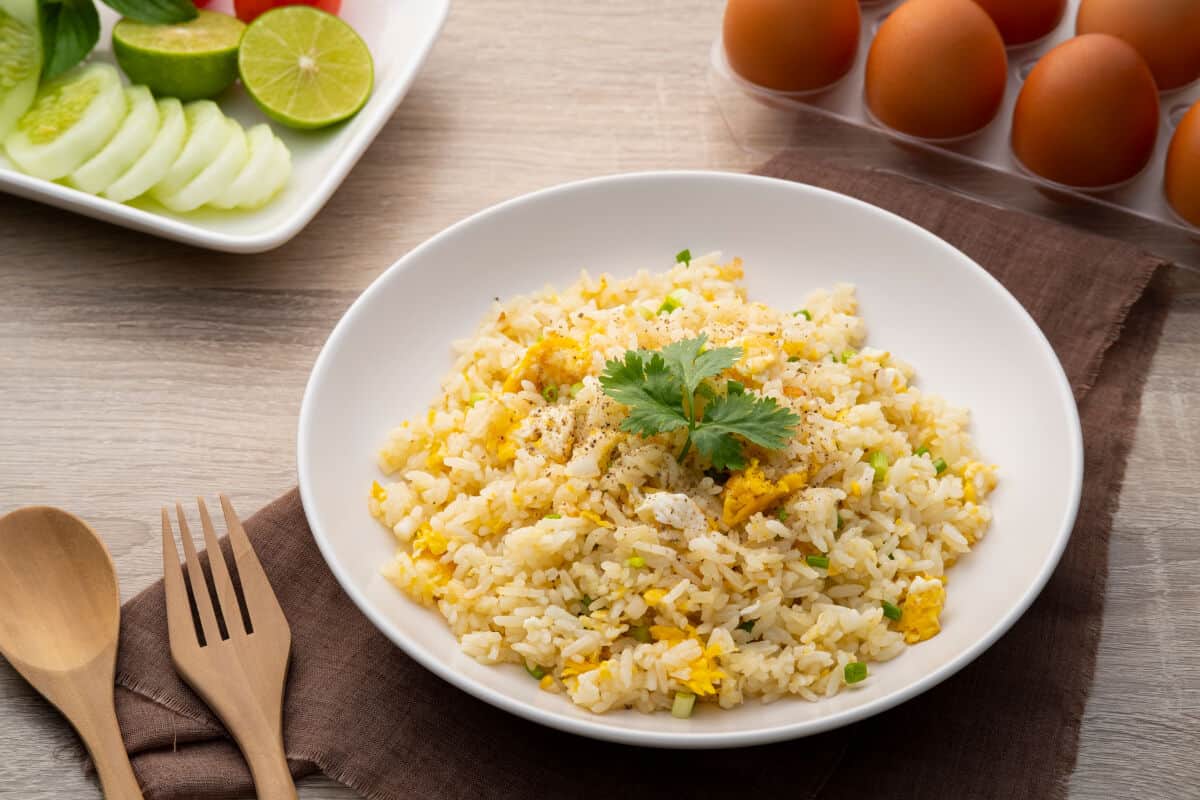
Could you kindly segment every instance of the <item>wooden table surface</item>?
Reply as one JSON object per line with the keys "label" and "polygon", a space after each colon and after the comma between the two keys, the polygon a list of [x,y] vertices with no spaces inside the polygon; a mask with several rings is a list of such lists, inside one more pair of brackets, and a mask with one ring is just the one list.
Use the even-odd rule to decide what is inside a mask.
{"label": "wooden table surface", "polygon": [[[247,258],[190,249],[14,198],[0,197],[0,511],[35,502],[61,505],[86,517],[111,546],[126,598],[160,576],[157,507],[165,501],[225,489],[246,513],[293,485],[296,420],[303,386],[318,349],[341,313],[371,279],[414,245],[465,215],[512,196],[561,182],[600,174],[662,168],[750,169],[762,158],[733,141],[706,82],[707,52],[722,10],[718,0],[461,0],[409,97],[322,213],[295,241],[273,252]],[[1200,526],[1200,406],[1194,399],[1200,391],[1200,279],[1176,271],[1179,291],[1151,372],[1115,529],[1100,658],[1071,787],[1072,798],[1195,798],[1200,779],[1196,732],[1200,724]],[[100,796],[79,770],[74,736],[60,718],[0,660],[0,800],[43,800]],[[821,156],[886,167],[903,157],[876,136],[829,124],[811,124],[803,132],[801,145]],[[321,779],[303,782],[302,798],[352,798],[354,793]],[[1157,248],[1156,237],[1103,220],[1094,224]],[[955,166],[951,178],[990,187],[995,179]]]}

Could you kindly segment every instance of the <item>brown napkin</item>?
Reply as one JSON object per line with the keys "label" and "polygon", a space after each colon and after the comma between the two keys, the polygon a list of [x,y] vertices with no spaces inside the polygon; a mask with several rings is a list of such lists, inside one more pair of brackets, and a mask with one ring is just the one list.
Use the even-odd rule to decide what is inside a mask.
{"label": "brown napkin", "polygon": [[[1104,594],[1109,531],[1149,360],[1166,312],[1158,285],[1146,291],[1160,261],[1133,248],[1033,218],[993,208],[895,176],[836,167],[787,156],[768,163],[761,173],[828,187],[880,205],[923,225],[971,255],[1009,288],[1037,320],[1061,357],[1081,408],[1086,442],[1086,481],[1079,520],[1061,565],[1033,608],[988,652],[943,685],[883,715],[828,734],[781,744],[721,753],[661,751],[594,742],[534,725],[490,707],[449,686],[412,661],[375,630],[344,595],[318,553],[294,490],[251,517],[246,526],[293,628],[294,652],[285,710],[285,744],[296,776],[321,771],[375,800],[441,798],[787,797],[791,800],[883,797],[972,798],[1063,797],[1076,754],[1079,726],[1093,672]],[[150,800],[232,798],[251,793],[248,770],[208,710],[177,678],[169,662],[162,586],[157,583],[125,605],[118,672],[118,712],[136,770]]]}

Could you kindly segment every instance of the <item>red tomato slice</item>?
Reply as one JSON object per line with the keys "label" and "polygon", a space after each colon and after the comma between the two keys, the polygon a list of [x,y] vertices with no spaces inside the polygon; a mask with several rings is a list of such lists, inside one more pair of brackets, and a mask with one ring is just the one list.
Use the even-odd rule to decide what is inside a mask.
{"label": "red tomato slice", "polygon": [[[244,22],[248,23],[264,12],[279,6],[301,4],[314,6],[331,14],[339,14],[341,6],[341,0],[234,0],[235,9],[237,17]],[[197,5],[202,5],[210,0],[203,0]]]}

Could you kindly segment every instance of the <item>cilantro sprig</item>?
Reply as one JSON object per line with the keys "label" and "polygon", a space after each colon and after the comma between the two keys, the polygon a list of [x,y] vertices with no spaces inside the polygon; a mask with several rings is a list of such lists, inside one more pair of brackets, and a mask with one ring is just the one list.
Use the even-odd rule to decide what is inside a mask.
{"label": "cilantro sprig", "polygon": [[674,342],[658,351],[632,350],[626,352],[623,359],[613,359],[607,362],[599,381],[607,395],[630,408],[621,429],[645,437],[686,429],[687,437],[677,459],[682,462],[693,447],[718,470],[746,468],[742,439],[770,450],[783,448],[800,421],[798,416],[772,399],[750,393],[737,381],[728,380],[719,388],[706,382],[735,364],[743,352],[737,347],[704,348],[708,338],[703,334],[696,338]]}

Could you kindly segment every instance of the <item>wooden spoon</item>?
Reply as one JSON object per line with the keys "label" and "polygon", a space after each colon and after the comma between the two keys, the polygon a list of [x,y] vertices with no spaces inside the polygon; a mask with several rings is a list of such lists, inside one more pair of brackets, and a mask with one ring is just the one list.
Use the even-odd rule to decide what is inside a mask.
{"label": "wooden spoon", "polygon": [[84,521],[52,507],[27,507],[0,517],[0,651],[21,675],[66,716],[82,738],[96,766],[104,794],[110,800],[139,800],[143,797],[123,745],[114,710],[114,676],[120,610],[118,585],[112,561],[104,544]]}

